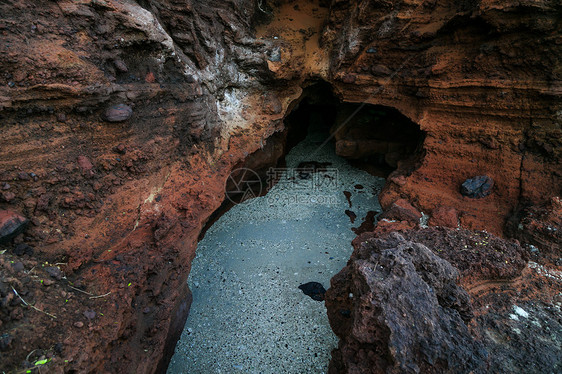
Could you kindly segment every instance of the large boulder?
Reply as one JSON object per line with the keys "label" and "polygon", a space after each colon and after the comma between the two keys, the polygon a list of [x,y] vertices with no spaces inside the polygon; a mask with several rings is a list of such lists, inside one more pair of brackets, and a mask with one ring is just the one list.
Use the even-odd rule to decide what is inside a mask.
{"label": "large boulder", "polygon": [[340,339],[339,347],[333,351],[329,373],[469,373],[485,372],[487,354],[482,345],[471,337],[466,324],[473,316],[468,294],[456,284],[459,271],[423,245],[406,240],[400,234],[394,233],[383,239],[369,239],[358,245],[346,267],[331,280],[331,287],[326,294],[326,305],[331,326]]}

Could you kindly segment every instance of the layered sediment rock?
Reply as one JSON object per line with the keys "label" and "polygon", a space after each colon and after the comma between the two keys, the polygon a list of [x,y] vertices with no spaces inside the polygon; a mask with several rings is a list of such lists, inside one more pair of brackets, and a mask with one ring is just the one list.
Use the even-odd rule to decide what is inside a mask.
{"label": "layered sediment rock", "polygon": [[[562,45],[560,39],[559,3],[552,1],[503,1],[459,2],[439,1],[367,1],[333,1],[327,25],[324,29],[322,41],[330,51],[331,76],[338,93],[347,101],[381,104],[397,108],[427,133],[423,145],[424,156],[413,165],[402,162],[394,176],[404,176],[401,184],[389,183],[380,199],[386,209],[399,197],[407,197],[423,211],[429,212],[441,204],[457,209],[462,227],[487,230],[502,235],[504,221],[520,203],[539,204],[560,193],[561,163],[561,72],[559,68]],[[496,182],[490,196],[476,202],[460,195],[460,186],[466,179],[486,174]]]}

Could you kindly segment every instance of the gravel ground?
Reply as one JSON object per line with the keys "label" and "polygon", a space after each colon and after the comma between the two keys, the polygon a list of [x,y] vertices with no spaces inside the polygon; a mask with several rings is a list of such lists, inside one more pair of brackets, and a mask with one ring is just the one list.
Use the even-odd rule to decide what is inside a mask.
{"label": "gravel ground", "polygon": [[[297,288],[300,284],[312,281],[321,282],[327,289],[331,277],[345,265],[352,251],[351,240],[356,236],[350,228],[358,227],[368,210],[380,210],[376,194],[383,186],[384,180],[352,167],[334,154],[333,145],[329,144],[314,154],[327,135],[312,128],[308,137],[286,156],[289,170],[304,161],[330,162],[328,171],[314,173],[310,179],[289,179],[295,175],[290,170],[267,195],[247,201],[232,208],[213,225],[199,244],[188,282],[194,299],[186,325],[167,373],[325,373],[330,359],[330,352],[337,344],[337,338],[330,329],[324,303],[313,300]],[[351,192],[352,209],[358,216],[353,225],[344,211],[350,209],[343,190]]]}

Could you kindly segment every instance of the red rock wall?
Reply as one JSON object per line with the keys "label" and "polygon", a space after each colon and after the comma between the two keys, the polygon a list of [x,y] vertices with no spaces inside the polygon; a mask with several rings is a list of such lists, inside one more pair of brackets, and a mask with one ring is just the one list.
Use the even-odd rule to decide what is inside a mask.
{"label": "red rock wall", "polygon": [[[422,165],[399,184],[389,183],[381,199],[386,207],[400,196],[406,198],[425,213],[442,204],[459,210],[462,226],[484,228],[500,234],[506,215],[523,201],[540,202],[560,193],[560,92],[560,3],[553,1],[479,3],[450,1],[333,1],[329,9],[314,3],[300,8],[314,13],[314,17],[294,17],[299,22],[311,22],[304,40],[297,24],[286,41],[259,30],[260,39],[254,38],[254,20],[265,17],[254,1],[6,1],[0,5],[0,122],[0,209],[16,210],[32,220],[29,229],[15,241],[34,247],[33,257],[22,256],[24,269],[0,280],[8,286],[20,276],[23,298],[58,316],[56,320],[18,304],[2,311],[2,329],[16,337],[1,357],[7,368],[19,368],[29,352],[62,344],[49,366],[82,372],[154,372],[162,359],[167,339],[185,316],[180,309],[189,296],[185,284],[200,229],[222,200],[229,169],[263,146],[269,136],[284,129],[281,120],[307,79],[323,79],[331,83],[342,100],[387,105],[398,109],[427,132]],[[488,173],[496,182],[493,195],[481,200],[464,199],[457,191],[466,177]],[[57,265],[66,275],[47,288],[37,287],[32,269],[47,262]],[[131,106],[133,115],[124,122],[105,122],[105,110],[116,104]],[[279,47],[282,61],[272,62],[272,54]],[[97,312],[95,320],[83,316],[91,309]]]}
{"label": "red rock wall", "polygon": [[[345,100],[387,105],[397,108],[419,125],[427,134],[424,145],[425,157],[420,168],[406,178],[405,185],[389,184],[381,198],[384,209],[400,196],[406,197],[427,214],[439,205],[451,206],[461,212],[461,223],[464,227],[489,230],[501,235],[505,219],[522,202],[537,204],[561,193],[562,123],[560,93],[562,40],[560,34],[560,3],[554,1],[504,2],[495,1],[471,2],[436,1],[333,1],[328,25],[324,29],[323,42],[330,51],[331,74],[335,85]],[[464,180],[478,175],[489,175],[496,183],[492,195],[482,200],[463,198],[458,190]]]}

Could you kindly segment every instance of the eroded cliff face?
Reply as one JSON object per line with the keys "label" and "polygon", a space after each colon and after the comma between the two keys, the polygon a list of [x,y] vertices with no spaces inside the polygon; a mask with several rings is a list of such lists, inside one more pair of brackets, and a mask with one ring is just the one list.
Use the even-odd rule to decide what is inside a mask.
{"label": "eroded cliff face", "polygon": [[[314,1],[303,4],[289,1],[94,1],[12,1],[0,4],[1,55],[0,118],[4,137],[0,140],[0,208],[16,211],[32,220],[26,231],[5,247],[2,260],[2,329],[9,337],[2,338],[2,363],[9,369],[20,368],[34,349],[52,358],[51,367],[82,372],[153,372],[163,368],[189,309],[186,281],[199,233],[210,214],[222,204],[227,174],[252,153],[255,167],[275,162],[281,155],[270,136],[283,130],[283,118],[296,104],[305,86],[319,78],[331,84],[341,101],[382,105],[397,109],[425,131],[422,152],[413,160],[399,162],[380,200],[386,209],[402,197],[427,214],[436,208],[457,209],[462,227],[501,233],[505,222],[516,208],[540,204],[561,193],[561,67],[560,4],[556,1],[479,2],[433,1]],[[466,179],[484,173],[496,181],[492,194],[484,199],[463,198],[458,187]],[[120,103],[128,106],[118,123],[107,110]],[[24,307],[12,287],[26,300],[52,316]],[[513,223],[523,240],[533,225]],[[536,240],[551,243],[556,237],[546,233]]]}
{"label": "eroded cliff face", "polygon": [[[463,227],[488,230],[501,235],[504,220],[518,204],[528,202],[536,204],[560,194],[561,158],[560,54],[561,48],[559,13],[560,3],[549,1],[510,2],[488,1],[471,2],[429,1],[367,1],[355,2],[335,1],[332,5],[329,22],[324,30],[323,41],[331,50],[331,72],[335,85],[346,100],[389,105],[397,108],[417,123],[427,134],[424,143],[425,156],[419,168],[409,176],[408,170],[399,170],[393,175],[381,201],[386,208],[400,196],[406,197],[427,214],[440,205],[453,207],[461,212],[460,219]],[[466,178],[486,174],[495,180],[493,195],[480,201],[461,197],[459,187]]]}

